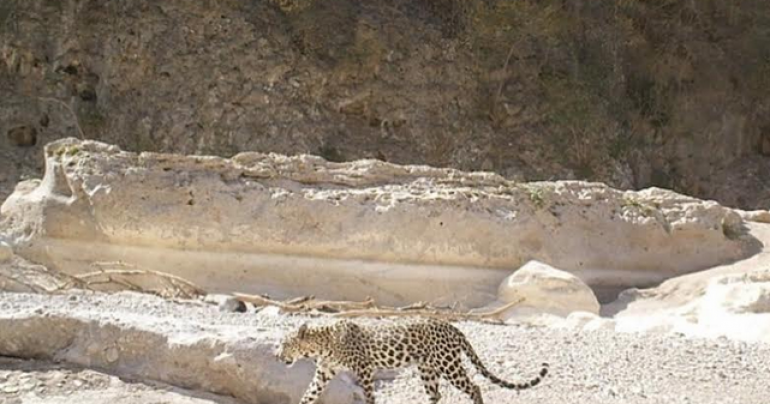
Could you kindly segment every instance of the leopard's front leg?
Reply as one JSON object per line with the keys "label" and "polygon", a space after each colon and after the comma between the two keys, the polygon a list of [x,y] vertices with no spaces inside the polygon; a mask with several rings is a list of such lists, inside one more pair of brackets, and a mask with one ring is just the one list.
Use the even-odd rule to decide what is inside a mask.
{"label": "leopard's front leg", "polygon": [[325,367],[318,365],[314,377],[308,388],[302,398],[299,404],[314,404],[318,399],[331,379],[335,376],[335,371]]}

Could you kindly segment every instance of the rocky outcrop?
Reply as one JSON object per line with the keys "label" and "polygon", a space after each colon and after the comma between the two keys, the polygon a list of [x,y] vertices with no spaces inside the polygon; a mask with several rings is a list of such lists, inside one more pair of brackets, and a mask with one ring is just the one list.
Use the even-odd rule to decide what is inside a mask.
{"label": "rocky outcrop", "polygon": [[748,273],[724,276],[714,279],[710,284],[703,299],[705,304],[711,308],[737,314],[770,314],[770,269],[756,270]]}
{"label": "rocky outcrop", "polygon": [[662,295],[662,290],[632,291],[622,294],[619,300],[622,305],[629,307],[616,315],[617,330],[624,332],[666,332],[673,331],[692,336],[709,338],[726,337],[733,340],[770,342],[770,272],[765,269],[725,275],[713,274],[711,279],[707,281],[699,294],[695,295],[689,294],[686,289],[674,295]]}
{"label": "rocky outcrop", "polygon": [[[190,302],[184,309],[155,297],[130,293],[65,295],[0,294],[0,356],[46,359],[99,369],[131,379],[160,381],[180,387],[232,396],[246,404],[292,404],[298,402],[313,374],[313,365],[305,361],[288,368],[273,355],[282,335],[298,325],[300,320],[285,318],[280,320],[265,316],[226,315],[209,306],[194,307]],[[325,396],[326,402],[338,404],[353,404],[361,391],[341,378],[333,380]]]}
{"label": "rocky outcrop", "polygon": [[[602,315],[614,317],[617,331],[639,332],[660,331],[673,331],[699,337],[726,337],[737,340],[756,341],[770,341],[770,251],[763,246],[760,252],[746,259],[732,262],[702,271],[669,279],[656,287],[642,290],[634,289],[622,292],[617,301],[602,307]],[[752,222],[747,224],[750,232],[757,241],[765,246],[770,245],[770,224]]]}
{"label": "rocky outcrop", "polygon": [[761,223],[770,223],[770,211],[766,210],[757,210],[751,211],[735,210],[744,220],[749,221]]}
{"label": "rocky outcrop", "polygon": [[52,268],[74,273],[86,270],[94,261],[119,261],[184,277],[213,291],[269,292],[278,295],[313,294],[332,298],[357,299],[372,296],[385,303],[459,301],[475,307],[495,299],[498,285],[512,270],[535,258],[574,274],[598,291],[657,283],[669,277],[734,260],[752,253],[739,214],[714,202],[703,201],[655,188],[637,192],[622,192],[597,183],[571,182],[515,183],[490,173],[472,173],[421,166],[401,166],[374,160],[334,163],[309,155],[290,157],[275,154],[241,153],[230,159],[150,153],[135,154],[104,143],[68,139],[51,143],[46,149],[46,174],[42,181],[23,182],[1,207],[6,235],[18,254]]}
{"label": "rocky outcrop", "polygon": [[242,404],[242,402],[229,397],[179,388],[155,381],[150,384],[135,380],[126,380],[99,370],[87,369],[77,366],[47,361],[0,357],[0,393],[3,404],[64,403],[91,404],[148,404]]}
{"label": "rocky outcrop", "polygon": [[44,266],[36,264],[17,256],[13,255],[4,260],[0,259],[0,292],[6,291],[7,292],[50,293],[73,286],[70,278],[58,271],[52,271]]}
{"label": "rocky outcrop", "polygon": [[530,261],[504,280],[498,290],[498,302],[502,304],[524,299],[523,303],[506,312],[507,317],[524,314],[545,313],[561,316],[566,316],[574,312],[585,312],[598,315],[600,308],[599,303],[591,288],[574,275],[536,261]]}
{"label": "rocky outcrop", "polygon": [[71,283],[71,278],[57,271],[51,271],[47,267],[33,263],[15,254],[11,246],[0,238],[0,292],[24,292],[49,293],[73,286]]}
{"label": "rocky outcrop", "polygon": [[99,0],[1,1],[0,8],[0,201],[20,178],[38,177],[43,170],[42,149],[47,142],[67,136],[102,139],[132,150],[228,155],[245,150],[321,154],[337,161],[376,157],[399,163],[423,163],[472,170],[493,170],[510,178],[592,179],[623,188],[666,187],[748,209],[770,208],[770,188],[763,179],[770,175],[770,109],[766,51],[770,46],[767,0],[696,2],[624,2],[622,6],[579,7],[569,2],[466,0],[398,0],[385,2],[350,0],[279,0],[203,3],[198,0],[175,0],[161,4],[148,0]]}
{"label": "rocky outcrop", "polygon": [[673,316],[672,328],[688,334],[709,337],[726,337],[737,340],[758,341],[770,342],[770,270],[766,267],[745,272],[714,276],[708,283],[703,294],[677,310],[672,311],[678,316]]}

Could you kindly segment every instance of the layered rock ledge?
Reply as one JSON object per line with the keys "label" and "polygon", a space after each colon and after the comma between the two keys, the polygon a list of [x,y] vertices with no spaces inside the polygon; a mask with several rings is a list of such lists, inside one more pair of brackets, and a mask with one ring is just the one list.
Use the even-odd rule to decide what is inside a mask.
{"label": "layered rock ledge", "polygon": [[[312,363],[305,361],[288,368],[273,355],[282,335],[307,320],[299,318],[284,318],[260,314],[250,316],[217,313],[213,308],[187,302],[184,306],[167,302],[160,298],[132,293],[121,293],[110,295],[90,293],[63,295],[0,293],[0,356],[51,360],[99,369],[130,379],[161,381],[179,387],[236,397],[240,402],[252,404],[283,404],[298,403],[315,370]],[[333,380],[324,398],[326,403],[349,404],[359,401],[360,390],[343,377]]]}
{"label": "layered rock ledge", "polygon": [[374,160],[334,163],[310,155],[288,156],[248,152],[230,158],[127,152],[100,142],[64,139],[46,146],[46,172],[43,180],[22,182],[1,208],[6,235],[17,255],[69,273],[90,271],[93,261],[118,261],[182,276],[213,291],[267,292],[279,296],[306,294],[343,299],[374,297],[390,305],[421,300],[436,302],[459,301],[471,307],[494,301],[500,282],[528,260],[538,260],[574,274],[597,291],[652,285],[670,277],[737,260],[756,252],[739,214],[712,201],[703,201],[656,188],[636,192],[615,190],[599,183],[573,182],[514,183],[492,173],[472,173],[421,166],[401,166]]}

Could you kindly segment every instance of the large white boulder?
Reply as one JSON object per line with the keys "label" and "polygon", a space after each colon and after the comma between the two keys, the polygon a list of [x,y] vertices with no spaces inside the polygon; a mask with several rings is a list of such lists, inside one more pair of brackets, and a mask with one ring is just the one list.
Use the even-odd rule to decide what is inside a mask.
{"label": "large white boulder", "polygon": [[591,288],[576,276],[565,271],[560,270],[538,261],[530,261],[505,279],[498,288],[498,303],[504,304],[524,299],[524,301],[507,312],[506,317],[524,314],[536,314],[545,313],[560,316],[566,316],[574,312],[584,312],[599,315],[600,305]]}
{"label": "large white boulder", "polygon": [[383,304],[399,305],[421,300],[443,305],[454,299],[474,308],[494,300],[497,286],[515,268],[534,258],[573,273],[598,290],[655,284],[672,276],[732,261],[750,254],[742,230],[743,221],[735,212],[716,203],[691,198],[664,190],[620,191],[601,184],[572,181],[520,184],[491,173],[472,173],[421,166],[402,166],[374,160],[334,163],[315,156],[242,153],[230,158],[127,152],[100,142],[65,139],[46,145],[46,172],[43,180],[22,182],[0,208],[7,236],[17,255],[69,274],[93,270],[93,262],[121,261],[132,266],[179,275],[213,293],[248,292],[283,297],[311,294],[327,298],[357,300],[370,296]]}

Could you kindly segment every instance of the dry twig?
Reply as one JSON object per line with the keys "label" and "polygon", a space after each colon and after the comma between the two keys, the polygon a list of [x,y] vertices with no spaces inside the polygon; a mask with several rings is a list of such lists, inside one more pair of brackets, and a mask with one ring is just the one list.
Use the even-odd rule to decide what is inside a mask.
{"label": "dry twig", "polygon": [[246,303],[251,303],[257,306],[274,306],[279,307],[282,311],[287,312],[295,312],[303,310],[300,306],[286,303],[270,299],[269,298],[257,295],[253,295],[238,293],[232,294],[239,300]]}
{"label": "dry twig", "polygon": [[[114,266],[123,267],[131,267],[130,265],[120,262],[98,262],[93,265],[99,267],[98,271],[82,274],[74,275],[77,279],[83,282],[88,289],[93,289],[92,286],[99,285],[116,285],[125,289],[140,292],[149,292],[163,297],[192,298],[207,294],[204,290],[191,282],[179,277],[169,274],[157,271],[137,269],[104,269],[104,267]],[[159,280],[161,285],[160,289],[154,290],[131,280],[131,278],[140,278],[142,277],[148,277],[154,280]]]}
{"label": "dry twig", "polygon": [[449,308],[439,308],[431,306],[425,302],[418,302],[404,307],[379,307],[375,305],[373,299],[369,298],[361,302],[349,301],[336,301],[316,300],[312,297],[302,297],[285,301],[277,301],[264,296],[239,293],[233,293],[238,300],[260,306],[274,306],[286,313],[297,313],[316,314],[320,312],[330,313],[332,317],[346,318],[361,317],[391,317],[418,316],[441,319],[449,321],[475,321],[501,323],[499,316],[507,310],[523,302],[523,298],[505,305],[490,312],[476,313],[465,313],[455,311],[453,307]]}
{"label": "dry twig", "polygon": [[283,302],[271,299],[265,296],[235,293],[233,294],[238,300],[260,306],[274,306],[278,307],[283,311],[289,313],[317,311],[326,312],[338,312],[348,310],[359,310],[374,307],[374,301],[370,298],[362,302],[346,301],[338,301],[316,300],[311,296],[306,296],[293,299]]}
{"label": "dry twig", "polygon": [[[193,299],[207,294],[204,290],[191,282],[180,277],[156,271],[139,269],[122,262],[98,262],[93,264],[99,270],[75,275],[68,275],[55,271],[59,283],[52,288],[39,285],[23,274],[0,274],[0,284],[14,284],[25,287],[33,292],[55,293],[66,289],[77,288],[94,291],[105,290],[127,290],[145,293],[150,293],[167,298]],[[400,307],[377,306],[372,298],[368,297],[362,301],[344,301],[318,300],[313,296],[304,296],[284,301],[275,300],[267,296],[233,293],[236,299],[259,306],[275,306],[285,313],[300,313],[314,315],[328,314],[332,317],[343,318],[368,317],[394,317],[417,316],[440,319],[448,321],[473,321],[501,323],[499,316],[510,308],[523,302],[523,298],[488,312],[478,313],[458,312],[454,305],[447,307],[437,307],[425,302],[420,302]]]}
{"label": "dry twig", "polygon": [[475,313],[467,313],[429,308],[421,309],[380,309],[349,311],[337,313],[332,316],[336,317],[350,318],[355,317],[388,317],[419,316],[440,319],[450,321],[476,321],[500,323],[499,315],[503,313],[507,310],[523,302],[526,299],[523,298],[509,303],[499,308],[489,312]]}

